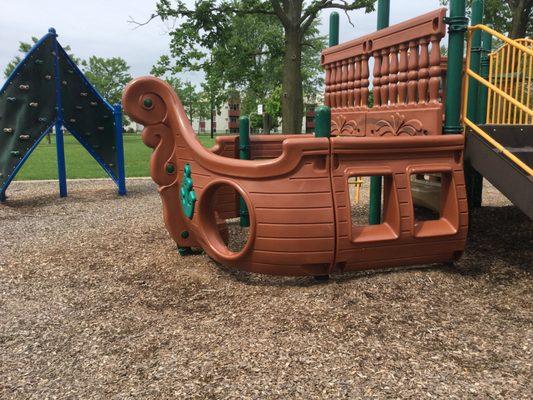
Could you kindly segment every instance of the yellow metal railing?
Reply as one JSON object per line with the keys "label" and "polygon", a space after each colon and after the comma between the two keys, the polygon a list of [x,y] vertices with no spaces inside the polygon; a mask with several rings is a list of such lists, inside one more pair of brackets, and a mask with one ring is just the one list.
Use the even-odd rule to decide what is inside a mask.
{"label": "yellow metal railing", "polygon": [[[489,55],[489,81],[506,93],[528,107],[533,103],[532,97],[533,95],[532,85],[533,67],[533,58],[519,48],[508,43],[504,43],[500,48]],[[487,123],[496,124],[532,124],[533,120],[528,114],[500,96],[493,95],[493,92],[489,92],[487,106]],[[533,39],[517,39],[513,42],[529,49],[533,49]]]}
{"label": "yellow metal railing", "polygon": [[[488,88],[487,124],[533,124],[533,111],[531,107],[533,64],[533,51],[529,40],[513,40],[484,25],[476,25],[469,28],[468,33],[466,64],[464,84],[464,96],[462,116],[464,123],[517,165],[529,175],[533,175],[533,170],[473,122],[467,118],[468,90],[469,76]],[[472,33],[478,30],[482,30],[501,40],[504,44],[500,49],[490,55],[491,61],[488,80],[471,70],[470,64]]]}

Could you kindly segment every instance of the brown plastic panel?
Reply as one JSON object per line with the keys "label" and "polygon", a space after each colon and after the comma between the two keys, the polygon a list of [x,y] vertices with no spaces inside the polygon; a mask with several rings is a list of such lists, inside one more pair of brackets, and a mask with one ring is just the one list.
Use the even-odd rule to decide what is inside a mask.
{"label": "brown plastic panel", "polygon": [[[467,220],[461,164],[463,140],[461,135],[440,136],[335,138],[316,138],[311,135],[293,135],[251,136],[251,160],[238,160],[238,137],[219,137],[213,149],[205,149],[197,140],[180,102],[170,86],[155,78],[147,77],[134,80],[126,88],[123,95],[124,110],[135,121],[145,126],[142,136],[143,141],[154,150],[150,162],[151,176],[158,186],[163,205],[163,215],[167,229],[179,247],[202,247],[206,253],[221,264],[253,272],[287,275],[323,275],[333,271],[451,260],[463,250]],[[453,235],[437,226],[430,229],[431,236],[414,226],[408,189],[407,173],[420,167],[451,172],[450,189],[445,205],[450,211],[447,219],[457,230]],[[350,229],[346,221],[347,175],[372,171],[390,176],[385,210],[388,227],[363,231]],[[220,219],[238,216],[238,196],[245,198],[250,214],[249,241],[240,252],[231,252],[224,244],[225,229]],[[184,216],[179,199],[180,181],[186,164],[190,164],[194,190],[198,199],[192,219]]]}
{"label": "brown plastic panel", "polygon": [[[462,164],[463,135],[440,135],[421,137],[399,137],[387,139],[339,137],[331,138],[332,154],[332,175],[336,214],[337,236],[335,270],[339,271],[401,265],[424,262],[436,262],[446,259],[451,260],[464,249],[468,225],[468,214]],[[382,224],[370,226],[352,226],[351,222],[347,181],[350,176],[362,176],[381,175],[386,177],[384,187],[384,211]],[[441,219],[436,221],[425,221],[415,224],[409,175],[425,172],[429,173],[442,172],[450,178],[445,182]]]}
{"label": "brown plastic panel", "polygon": [[440,8],[438,9],[375,32],[328,48],[322,51],[322,65],[337,61],[341,61],[358,53],[369,53],[387,48],[399,43],[417,39],[421,37],[433,35],[439,35],[444,36],[446,27],[444,20],[446,13],[446,8]]}
{"label": "brown plastic panel", "polygon": [[[332,110],[332,135],[365,136],[406,136],[438,135],[442,133],[443,105],[441,88],[442,84],[442,62],[440,52],[440,41],[445,35],[444,18],[447,10],[442,8],[351,41],[325,49],[322,53],[322,64],[325,69],[325,102]],[[369,105],[370,87],[373,93],[373,105]],[[370,71],[370,58],[373,58],[373,67]]]}

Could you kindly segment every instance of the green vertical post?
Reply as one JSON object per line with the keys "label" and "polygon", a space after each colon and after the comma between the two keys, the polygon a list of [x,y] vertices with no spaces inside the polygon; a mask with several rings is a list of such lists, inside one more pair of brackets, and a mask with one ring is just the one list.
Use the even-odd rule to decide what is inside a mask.
{"label": "green vertical post", "polygon": [[338,45],[339,41],[339,15],[337,12],[333,12],[330,14],[329,25],[329,47],[333,46]]}
{"label": "green vertical post", "polygon": [[331,133],[331,111],[329,107],[323,105],[315,108],[315,137],[324,137],[329,138]]}
{"label": "green vertical post", "polygon": [[[483,177],[470,165],[465,165],[465,181],[469,206],[475,208],[481,206]],[[483,107],[478,98],[481,85],[473,78],[469,78],[468,91],[467,116],[469,120],[476,124],[481,123],[478,119],[479,113],[479,109]],[[470,50],[470,68],[475,74],[480,74],[482,43],[481,31],[473,31]],[[471,8],[471,18],[470,25],[472,26],[483,23],[483,12],[484,7],[483,0],[473,0]]]}
{"label": "green vertical post", "polygon": [[450,134],[462,132],[463,128],[460,120],[461,110],[462,77],[463,65],[464,43],[464,37],[467,26],[468,20],[465,16],[465,0],[450,0],[450,11],[449,16],[446,20],[449,26],[448,31],[449,35],[448,48],[448,58],[446,88],[445,115],[445,121],[443,131],[446,134]]}
{"label": "green vertical post", "polygon": [[[489,76],[489,54],[492,48],[492,36],[486,32],[482,32],[481,36],[482,42],[482,47],[480,67],[480,75],[487,80]],[[479,84],[478,93],[478,101],[476,123],[481,124],[485,124],[486,120],[488,89],[486,86]],[[483,176],[475,170],[474,171],[472,178],[473,193],[472,204],[474,208],[478,208],[482,206],[483,183]]]}
{"label": "green vertical post", "polygon": [[[480,67],[480,75],[488,81],[489,75],[489,55],[492,50],[492,36],[487,32],[483,31],[481,36],[482,40],[482,47]],[[477,122],[480,124],[485,124],[486,122],[487,105],[488,93],[488,88],[484,85],[479,85],[478,95],[479,103],[477,117]]]}
{"label": "green vertical post", "polygon": [[[372,176],[370,179],[370,188],[369,211],[369,225],[381,224],[381,206],[382,180],[382,176]],[[388,27],[390,18],[390,0],[378,0],[377,30],[380,30]]]}
{"label": "green vertical post", "polygon": [[389,26],[390,14],[390,0],[378,0],[378,5],[377,24],[377,28],[378,30],[383,29]]}
{"label": "green vertical post", "polygon": [[[248,116],[241,116],[239,123],[239,158],[243,160],[251,160],[250,149],[250,137],[249,133],[250,129],[249,118]],[[245,200],[240,196],[240,227],[250,227],[249,212]]]}
{"label": "green vertical post", "polygon": [[[469,78],[468,91],[467,115],[469,119],[475,123],[480,123],[477,121],[478,113],[478,108],[479,104],[477,95],[480,87],[479,82],[473,78]],[[472,35],[470,54],[470,69],[477,74],[480,74],[481,54],[481,31],[474,31]],[[471,10],[471,24],[472,26],[483,23],[483,0],[473,0]]]}

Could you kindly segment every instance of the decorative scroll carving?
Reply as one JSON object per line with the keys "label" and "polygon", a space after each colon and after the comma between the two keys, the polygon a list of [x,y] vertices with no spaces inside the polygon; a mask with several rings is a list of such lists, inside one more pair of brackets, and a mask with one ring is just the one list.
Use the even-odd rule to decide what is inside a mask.
{"label": "decorative scroll carving", "polygon": [[397,112],[392,114],[390,120],[381,119],[376,124],[376,129],[374,134],[377,136],[400,136],[404,135],[413,136],[421,136],[425,134],[422,128],[422,124],[420,120],[414,119],[406,120],[405,116]]}
{"label": "decorative scroll carving", "polygon": [[343,135],[360,136],[364,136],[364,133],[361,133],[361,129],[358,126],[358,122],[352,119],[348,120],[344,115],[340,114],[332,118],[332,128],[331,135]]}

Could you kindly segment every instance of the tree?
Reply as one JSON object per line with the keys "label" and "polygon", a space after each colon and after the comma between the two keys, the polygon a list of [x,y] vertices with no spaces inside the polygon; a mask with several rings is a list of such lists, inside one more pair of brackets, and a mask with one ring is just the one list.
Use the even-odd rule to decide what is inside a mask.
{"label": "tree", "polygon": [[[22,60],[22,59],[31,49],[39,40],[39,38],[32,36],[31,39],[31,43],[25,42],[19,42],[19,47],[18,51],[23,55],[16,55],[7,65],[4,70],[4,77],[7,79],[11,74],[16,67]],[[69,56],[75,63],[79,63],[80,60],[74,56],[71,52],[71,47],[68,45],[63,48]]]}
{"label": "tree", "polygon": [[129,67],[124,59],[119,57],[103,58],[95,56],[91,56],[88,61],[82,61],[82,71],[90,82],[94,85],[98,92],[111,104],[120,103],[123,90],[125,86],[132,78],[129,72]]}
{"label": "tree", "polygon": [[[533,34],[533,25],[531,21],[533,14],[533,0],[485,0],[484,23],[493,27],[495,30],[505,34],[514,39],[519,38],[528,37]],[[467,0],[467,11],[469,14],[473,0]],[[450,0],[441,0],[441,4],[447,5]]]}
{"label": "tree", "polygon": [[[178,95],[187,113],[189,120],[192,121],[196,117],[200,117],[199,113],[201,109],[199,104],[201,100],[200,95],[195,86],[189,81],[182,82],[178,77],[172,76],[174,77],[167,77],[165,80],[172,86],[174,90]],[[151,73],[155,75],[155,76],[159,76],[153,67]]]}
{"label": "tree", "polygon": [[[243,15],[235,15],[233,19],[224,43],[217,44],[211,51],[212,61],[209,66],[219,72],[219,79],[241,93],[241,113],[254,115],[258,105],[262,104],[272,123],[272,127],[276,127],[281,116],[282,87],[283,43],[284,37],[283,28],[274,16]],[[323,73],[320,63],[320,52],[325,46],[325,37],[319,36],[317,24],[315,22],[307,32],[302,53],[302,85],[305,99],[312,99],[317,96],[323,83]]]}
{"label": "tree", "polygon": [[[182,56],[182,62],[193,66],[194,62],[201,64],[208,58],[207,53],[218,44],[221,45],[227,41],[232,25],[232,20],[234,16],[257,15],[271,17],[282,30],[284,42],[280,42],[282,55],[282,108],[283,132],[300,132],[303,115],[303,93],[302,54],[307,38],[307,34],[321,11],[328,8],[347,10],[364,9],[368,12],[374,9],[375,0],[354,0],[350,1],[318,0],[305,1],[299,0],[197,0],[190,9],[183,0],[176,0],[173,5],[170,0],[159,0],[156,6],[156,11],[146,23],[155,18],[166,20],[174,17],[178,23],[172,34],[174,53]],[[245,35],[242,40],[249,40]]]}

